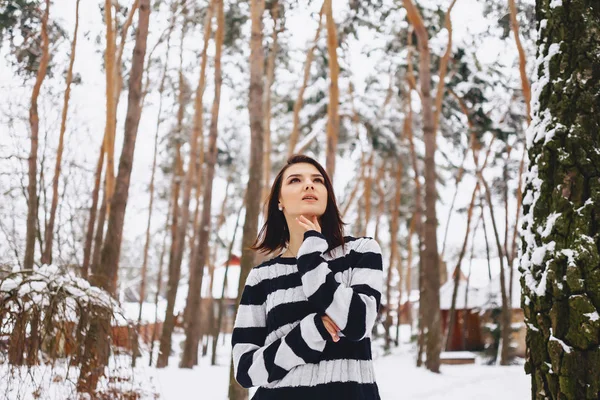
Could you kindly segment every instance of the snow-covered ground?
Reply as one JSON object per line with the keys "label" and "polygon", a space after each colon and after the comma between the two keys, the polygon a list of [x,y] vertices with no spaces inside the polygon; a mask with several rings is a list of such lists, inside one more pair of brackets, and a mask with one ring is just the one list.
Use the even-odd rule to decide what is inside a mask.
{"label": "snow-covered ground", "polygon": [[[504,367],[477,364],[473,365],[442,365],[440,374],[432,373],[423,368],[416,368],[414,353],[411,349],[411,344],[403,343],[400,348],[395,348],[389,356],[377,356],[375,363],[375,370],[382,400],[408,399],[413,400],[431,400],[435,399],[454,400],[487,399],[491,400],[518,399],[530,398],[530,377],[526,375],[522,364]],[[210,355],[200,360],[199,366],[192,370],[184,370],[177,368],[178,358],[173,357],[170,363],[171,367],[162,370],[148,369],[154,383],[162,399],[171,400],[227,400],[229,372],[229,348],[226,344],[219,347],[218,366],[210,366]]]}
{"label": "snow-covered ground", "polygon": [[[382,355],[380,344],[374,345],[375,371],[382,400],[406,399],[415,400],[430,400],[437,399],[452,400],[487,399],[492,400],[530,398],[530,377],[525,374],[522,364],[504,367],[483,365],[479,362],[473,365],[442,365],[440,375],[415,366],[415,357],[412,344],[403,342],[399,348],[394,348],[390,355]],[[107,393],[113,388],[123,388],[137,392],[142,400],[156,399],[173,400],[227,400],[229,377],[230,337],[219,340],[217,366],[210,366],[210,349],[207,356],[200,359],[199,366],[193,369],[179,369],[178,365],[180,358],[178,354],[171,357],[168,368],[162,369],[148,367],[148,353],[139,359],[136,367],[133,371],[125,359],[119,360],[111,366],[113,378],[107,380],[101,385]],[[67,376],[65,367],[57,364],[53,370],[50,366],[17,369],[15,375],[0,365],[0,398],[27,400],[33,399],[54,400],[74,399],[78,368],[70,368]],[[173,343],[181,343],[183,336],[177,333],[173,338]],[[173,349],[179,354],[179,344]]]}

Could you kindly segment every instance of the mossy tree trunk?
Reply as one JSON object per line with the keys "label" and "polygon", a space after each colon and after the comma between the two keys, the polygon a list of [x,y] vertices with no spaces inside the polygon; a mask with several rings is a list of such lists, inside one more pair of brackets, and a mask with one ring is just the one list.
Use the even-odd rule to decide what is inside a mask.
{"label": "mossy tree trunk", "polygon": [[536,70],[537,78],[532,88],[533,121],[526,137],[530,161],[523,200],[524,214],[520,268],[523,274],[521,281],[523,288],[522,303],[528,328],[526,372],[532,375],[532,399],[600,399],[600,269],[600,136],[600,98],[598,91],[600,76],[600,3],[590,0],[551,1],[537,0],[536,16],[539,31]]}

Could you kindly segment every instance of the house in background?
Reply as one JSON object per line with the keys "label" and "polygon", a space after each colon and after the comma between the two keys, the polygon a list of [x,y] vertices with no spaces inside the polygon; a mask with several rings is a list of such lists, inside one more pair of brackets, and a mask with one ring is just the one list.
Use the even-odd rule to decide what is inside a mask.
{"label": "house in background", "polygon": [[[470,269],[473,271],[477,270],[476,277],[469,278],[462,272],[460,277],[456,300],[454,324],[452,330],[451,340],[447,347],[447,351],[478,351],[483,350],[494,341],[488,328],[494,328],[494,310],[501,309],[501,291],[498,258],[490,261],[497,266],[491,269],[497,271],[489,280],[487,259],[474,259]],[[507,297],[512,293],[512,344],[515,356],[524,357],[526,348],[525,341],[526,330],[523,311],[520,306],[520,274],[515,267],[512,291],[506,290]],[[449,315],[454,287],[454,280],[450,278],[440,289],[440,303],[442,326],[444,333],[449,322]],[[506,285],[508,290],[510,269],[505,268]]]}

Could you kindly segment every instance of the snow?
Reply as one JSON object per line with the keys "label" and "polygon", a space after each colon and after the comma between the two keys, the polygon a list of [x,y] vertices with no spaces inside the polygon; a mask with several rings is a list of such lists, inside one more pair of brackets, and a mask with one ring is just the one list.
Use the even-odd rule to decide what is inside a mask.
{"label": "snow", "polygon": [[562,6],[562,0],[552,0],[549,5],[551,9]]}
{"label": "snow", "polygon": [[560,213],[553,213],[547,217],[546,226],[542,231],[542,229],[541,225],[538,229],[538,231],[543,239],[549,236],[551,232],[556,221],[561,215]]}
{"label": "snow", "polygon": [[590,319],[590,321],[594,322],[600,319],[600,317],[597,311],[592,312],[594,313],[584,313],[584,315]]}
{"label": "snow", "polygon": [[[399,348],[393,348],[390,355],[377,357],[374,362],[375,373],[382,400],[410,399],[435,400],[442,398],[446,400],[457,400],[481,398],[499,400],[509,398],[522,399],[529,397],[530,387],[530,379],[525,373],[522,365],[515,365],[498,367],[482,365],[478,356],[475,364],[463,365],[442,365],[440,375],[415,366],[415,354],[409,343],[402,343]],[[198,366],[192,370],[177,368],[178,358],[170,358],[169,367],[162,369],[146,368],[145,376],[152,377],[162,400],[196,400],[200,398],[210,400],[226,400],[229,376],[228,344],[223,345],[220,339],[216,366],[210,366],[210,350],[208,356],[201,359]],[[475,355],[470,352],[452,352],[452,358],[459,357],[470,358]],[[224,341],[229,344],[228,335]],[[255,391],[251,389],[250,396]],[[373,352],[377,354],[376,347]]]}
{"label": "snow", "polygon": [[566,353],[571,353],[571,352],[573,349],[565,343],[562,340],[555,337],[551,334],[550,339],[548,340],[558,342]]}

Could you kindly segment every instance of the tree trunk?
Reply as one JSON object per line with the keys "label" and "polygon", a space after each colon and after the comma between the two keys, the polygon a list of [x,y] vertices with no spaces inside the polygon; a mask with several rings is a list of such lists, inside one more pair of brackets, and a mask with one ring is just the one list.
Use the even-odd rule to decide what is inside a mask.
{"label": "tree trunk", "polygon": [[600,192],[598,182],[600,116],[597,111],[598,97],[598,68],[600,64],[600,44],[597,33],[600,26],[600,10],[595,2],[587,0],[572,0],[566,3],[536,1],[536,20],[539,27],[536,78],[532,86],[533,120],[527,135],[527,144],[530,163],[526,180],[523,202],[524,219],[521,232],[522,303],[527,327],[527,353],[525,369],[531,376],[531,399],[600,399],[600,277],[598,241]]}
{"label": "tree trunk", "polygon": [[[190,161],[185,180],[185,190],[184,199],[180,207],[179,198],[183,173],[183,162],[181,156],[181,140],[183,136],[183,122],[185,107],[185,84],[183,72],[183,45],[187,30],[187,25],[184,21],[182,25],[180,40],[179,69],[179,85],[177,123],[178,144],[176,146],[175,170],[177,175],[173,177],[173,216],[171,228],[172,232],[172,238],[168,268],[167,302],[156,368],[163,368],[168,365],[172,341],[172,334],[176,323],[174,312],[175,305],[181,273],[181,261],[183,257],[185,234],[189,216],[189,205],[193,180],[192,171],[195,161],[197,140],[191,142]],[[198,131],[197,124],[198,119],[203,117],[194,116],[194,123],[193,132]],[[186,15],[187,9],[184,1],[182,1],[182,14]],[[210,24],[205,22],[205,39],[207,30],[210,31]],[[212,15],[207,15],[206,21],[210,22]],[[208,14],[211,14],[213,8],[209,6]],[[198,97],[195,101],[197,106],[198,100],[202,104]],[[204,79],[202,73],[200,79]]]}
{"label": "tree trunk", "polygon": [[339,114],[339,89],[338,85],[339,69],[337,54],[338,41],[337,34],[337,30],[333,16],[332,6],[333,0],[324,0],[324,12],[326,16],[328,57],[328,61],[330,77],[328,114],[327,133],[326,171],[333,182],[335,170],[335,158],[336,160],[340,121]]}
{"label": "tree trunk", "polygon": [[98,223],[96,227],[96,232],[94,240],[94,245],[92,254],[91,269],[90,268],[91,273],[90,276],[92,276],[98,272],[100,267],[100,260],[103,240],[104,238],[104,229],[106,217],[107,205],[106,191],[104,189],[98,217]]}
{"label": "tree trunk", "polygon": [[371,217],[371,205],[373,174],[373,156],[369,158],[369,159],[364,180],[364,186],[363,199],[365,203],[364,210],[364,218],[360,218],[361,227],[363,228],[359,232],[359,236],[366,236],[368,227]]}
{"label": "tree trunk", "polygon": [[61,169],[61,164],[64,145],[64,136],[66,129],[66,122],[67,118],[71,86],[73,74],[73,67],[75,59],[77,38],[79,23],[79,8],[80,0],[76,0],[76,17],[74,33],[71,49],[70,63],[68,68],[66,80],[66,87],[64,97],[60,132],[56,158],[55,171],[53,181],[53,194],[49,220],[45,232],[45,248],[41,260],[42,264],[52,264],[52,253],[53,235],[56,211],[58,203],[58,186]]}
{"label": "tree trunk", "polygon": [[[176,245],[175,258],[173,261],[173,268],[180,271],[185,249],[185,241],[189,226],[190,206],[192,190],[196,185],[196,212],[199,208],[199,196],[202,185],[202,169],[204,162],[204,147],[203,130],[204,126],[203,117],[203,97],[206,84],[206,74],[207,50],[212,30],[212,20],[214,9],[214,0],[209,3],[205,18],[204,33],[204,42],[201,58],[201,66],[195,95],[194,108],[193,128],[190,137],[190,157],[188,163],[188,167],[186,171],[181,210],[182,212],[176,240]],[[190,281],[188,287],[194,286],[193,280],[194,276],[193,270],[196,261],[195,246],[193,242],[190,242],[190,252],[189,273]],[[184,324],[187,325],[190,318],[191,312],[186,305],[184,312]],[[192,241],[196,239],[196,226],[192,227]]]}
{"label": "tree trunk", "polygon": [[[163,95],[165,88],[168,66],[168,61],[171,47],[170,42],[172,32],[174,27],[174,22],[169,27],[169,31],[167,35],[167,47],[161,79],[158,91],[160,97],[155,134],[153,159],[151,177],[149,187],[149,207],[146,233],[141,273],[141,277],[139,299],[139,310],[136,330],[139,334],[142,317],[143,305],[145,300],[146,292],[148,256],[151,237],[150,237],[154,198],[154,183],[157,160],[160,128],[162,121]],[[162,270],[158,275],[162,275]]]}
{"label": "tree trunk", "polygon": [[166,250],[166,240],[169,233],[169,224],[171,217],[171,210],[173,205],[171,200],[172,196],[169,200],[168,210],[165,225],[165,234],[163,238],[162,246],[160,255],[159,260],[159,269],[157,274],[156,293],[155,291],[154,305],[155,309],[154,318],[155,327],[152,331],[151,344],[149,358],[149,366],[151,367],[153,363],[154,349],[155,343],[157,336],[157,331],[156,326],[158,326],[158,303],[159,299],[162,289],[162,280],[164,264],[164,257]]}
{"label": "tree trunk", "polygon": [[105,188],[107,203],[107,213],[110,214],[110,202],[114,189],[114,181],[115,177],[114,168],[114,152],[116,128],[116,96],[115,92],[116,86],[116,44],[114,20],[112,14],[112,0],[105,0],[104,8],[106,28],[106,47],[104,60],[105,64],[106,98],[106,116],[104,142],[107,161],[105,176],[106,187]]}
{"label": "tree trunk", "polygon": [[[107,235],[102,250],[100,270],[92,276],[91,283],[109,292],[114,296],[116,292],[118,265],[126,206],[135,146],[141,110],[141,91],[149,23],[150,9],[149,0],[140,0],[139,21],[132,61],[129,83],[128,106],[124,132],[124,142],[119,164],[119,170],[115,185],[115,193],[111,200],[112,204],[112,210],[109,214]],[[101,313],[91,320],[90,331],[86,340],[86,352],[82,365],[78,383],[78,390],[91,394],[95,391],[99,376],[98,371],[93,363],[105,361],[98,353],[102,349],[106,349],[110,340],[110,326],[111,316]],[[100,332],[98,336],[91,335],[95,331]]]}
{"label": "tree trunk", "polygon": [[88,279],[89,270],[94,230],[100,187],[105,153],[104,150],[104,144],[102,144],[100,148],[100,153],[96,168],[94,188],[92,194],[92,204],[90,210],[90,214],[87,227],[84,249],[84,255],[82,269],[82,276],[84,279]]}
{"label": "tree trunk", "polygon": [[221,90],[222,81],[221,58],[224,35],[225,24],[223,0],[214,0],[217,11],[217,29],[215,33],[215,93],[211,113],[211,120],[207,158],[205,187],[202,206],[202,215],[200,224],[198,228],[197,257],[193,272],[195,279],[190,279],[190,283],[186,307],[191,310],[189,322],[186,326],[186,337],[180,367],[185,368],[192,368],[196,363],[198,351],[198,343],[200,339],[201,307],[201,290],[205,265],[208,258],[208,245],[211,229],[212,188],[217,160],[217,148],[218,124]]}
{"label": "tree trunk", "polygon": [[[388,276],[386,280],[386,302],[387,306],[386,321],[391,321],[391,272],[394,264],[396,263],[399,277],[398,290],[399,300],[397,304],[397,326],[400,325],[402,288],[403,281],[402,270],[402,263],[399,256],[398,241],[399,220],[401,200],[401,192],[403,169],[402,159],[399,156],[396,160],[395,177],[395,186],[393,202],[390,211],[390,258]],[[391,335],[389,331],[391,325],[386,328],[386,349],[390,349]],[[396,338],[398,343],[398,334]]]}
{"label": "tree trunk", "polygon": [[174,171],[172,185],[172,206],[171,237],[171,245],[169,259],[167,285],[167,293],[166,298],[167,302],[159,348],[159,353],[157,359],[157,368],[163,368],[167,366],[171,350],[171,336],[174,329],[175,321],[174,309],[177,292],[180,276],[180,269],[174,270],[172,262],[174,260],[175,244],[177,236],[180,209],[179,204],[179,197],[181,189],[182,163],[179,148],[177,148],[174,163]]}
{"label": "tree trunk", "polygon": [[313,44],[307,53],[304,69],[303,81],[293,108],[293,127],[289,139],[288,158],[295,153],[296,144],[297,146],[300,130],[300,121],[299,114],[303,104],[303,98],[310,76],[310,72],[315,50],[317,47],[322,27],[322,20],[324,8],[324,4],[320,10],[318,26],[313,40]]}
{"label": "tree trunk", "polygon": [[[260,195],[262,191],[264,136],[263,84],[264,72],[263,28],[262,20],[265,4],[264,0],[250,0],[250,7],[251,14],[250,65],[249,109],[251,140],[249,174],[249,179],[245,196],[246,211],[243,232],[240,266],[239,289],[236,304],[239,304],[246,279],[255,262],[255,252],[249,249],[257,237],[258,229],[258,219],[260,212]],[[234,378],[233,362],[230,366],[229,395],[229,400],[245,400],[248,396],[248,391],[240,386]]]}
{"label": "tree trunk", "polygon": [[45,78],[49,61],[49,49],[48,24],[50,0],[46,0],[44,14],[42,18],[41,36],[42,42],[42,53],[31,98],[31,103],[29,113],[29,119],[31,134],[31,139],[30,154],[28,160],[28,196],[27,201],[28,207],[26,231],[26,241],[23,268],[27,270],[33,269],[35,249],[37,211],[38,207],[37,184],[37,162],[38,144],[39,126],[38,99],[41,87]]}
{"label": "tree trunk", "polygon": [[501,342],[500,365],[509,365],[510,350],[511,324],[511,306],[508,302],[508,297],[506,291],[506,285],[503,250],[499,234],[495,220],[493,204],[491,198],[491,194],[490,189],[481,172],[482,171],[478,171],[478,178],[485,188],[485,194],[488,205],[497,246],[500,263],[500,277],[502,309],[501,320]]}
{"label": "tree trunk", "polygon": [[[415,30],[420,51],[419,60],[420,83],[423,120],[423,133],[425,145],[425,210],[426,220],[423,231],[425,248],[423,252],[423,271],[425,298],[422,298],[420,304],[423,309],[424,325],[426,333],[426,367],[433,372],[439,372],[441,344],[441,333],[439,301],[440,276],[439,263],[439,256],[437,248],[437,228],[436,203],[437,198],[435,153],[436,149],[436,135],[431,90],[431,66],[428,33],[418,10],[411,0],[404,0],[404,4],[407,10],[408,19]],[[438,92],[443,88],[438,88]]]}
{"label": "tree trunk", "polygon": [[278,34],[282,29],[279,25],[279,13],[280,9],[278,0],[275,0],[271,7],[271,16],[273,20],[272,45],[267,62],[267,66],[264,101],[265,122],[264,127],[265,131],[264,136],[265,146],[264,155],[264,180],[263,191],[260,202],[264,203],[268,197],[271,178],[271,151],[272,146],[271,141],[271,120],[272,112],[271,108],[272,86],[274,82],[275,72],[275,64],[278,47]]}

